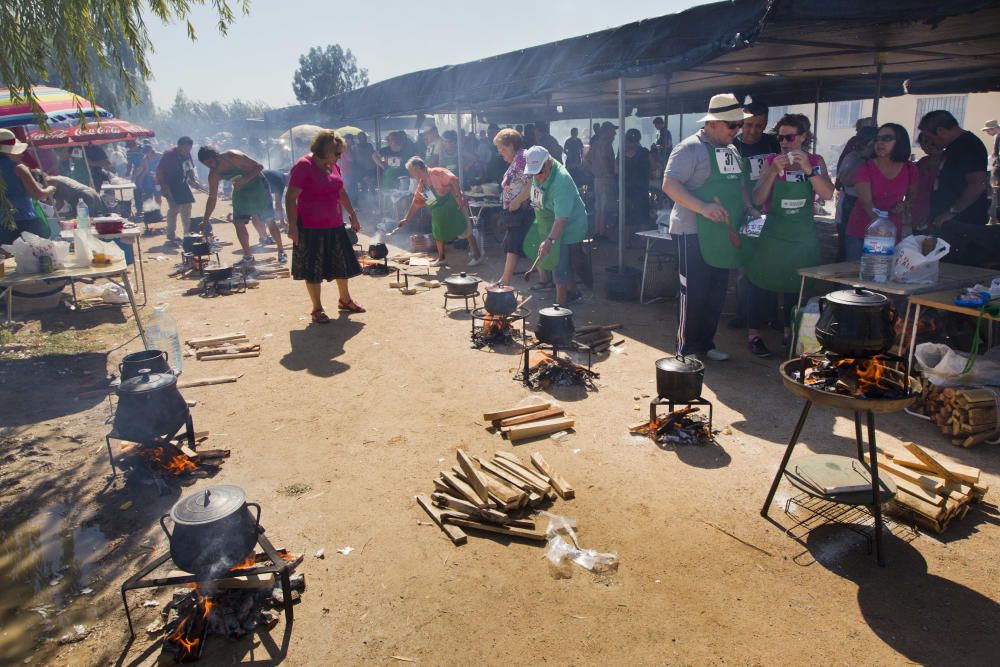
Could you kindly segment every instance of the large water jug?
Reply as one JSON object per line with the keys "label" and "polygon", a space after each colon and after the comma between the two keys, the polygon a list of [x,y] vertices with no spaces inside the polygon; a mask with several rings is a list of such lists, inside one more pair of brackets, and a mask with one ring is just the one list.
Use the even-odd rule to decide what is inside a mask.
{"label": "large water jug", "polygon": [[176,374],[182,371],[183,360],[180,340],[175,321],[166,312],[166,306],[157,306],[146,324],[147,349],[165,351],[168,355],[168,361]]}
{"label": "large water jug", "polygon": [[896,234],[896,228],[890,219],[887,211],[873,209],[878,217],[865,230],[859,276],[862,281],[869,281],[879,283],[887,282],[892,272]]}

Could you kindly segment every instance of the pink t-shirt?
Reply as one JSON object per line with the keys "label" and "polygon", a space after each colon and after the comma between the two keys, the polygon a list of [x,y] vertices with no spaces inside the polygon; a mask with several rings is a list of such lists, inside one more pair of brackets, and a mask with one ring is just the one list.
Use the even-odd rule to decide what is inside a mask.
{"label": "pink t-shirt", "polygon": [[303,228],[315,229],[334,228],[344,226],[339,198],[344,185],[340,170],[336,164],[332,165],[329,173],[316,166],[309,154],[296,161],[289,175],[288,187],[302,189],[297,199],[297,212]]}
{"label": "pink t-shirt", "polygon": [[[896,177],[889,180],[881,171],[874,160],[868,160],[855,171],[855,184],[863,182],[869,183],[871,188],[873,208],[889,211],[903,201],[909,187],[919,183],[919,171],[915,163],[906,162]],[[856,238],[863,238],[866,229],[871,222],[871,218],[864,209],[859,198],[851,213],[847,227],[847,235]],[[890,218],[896,226],[897,242],[901,239],[902,216],[890,212]]]}

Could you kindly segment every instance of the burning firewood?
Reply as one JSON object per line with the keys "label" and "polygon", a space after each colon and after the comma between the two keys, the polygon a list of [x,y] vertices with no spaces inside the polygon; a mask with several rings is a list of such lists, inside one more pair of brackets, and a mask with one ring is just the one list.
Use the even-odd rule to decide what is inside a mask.
{"label": "burning firewood", "polygon": [[[592,391],[596,391],[597,387],[593,380],[600,378],[598,373],[565,357],[552,355],[539,351],[534,351],[535,359],[528,364],[528,376],[526,384],[544,389],[554,386],[570,386],[581,385]],[[520,381],[525,381],[523,368],[513,379]]]}
{"label": "burning firewood", "polygon": [[655,443],[659,445],[670,444],[703,444],[711,441],[713,437],[706,420],[701,415],[691,416],[700,410],[697,406],[688,406],[657,417],[653,420],[636,425],[629,428],[630,434],[649,437]]}

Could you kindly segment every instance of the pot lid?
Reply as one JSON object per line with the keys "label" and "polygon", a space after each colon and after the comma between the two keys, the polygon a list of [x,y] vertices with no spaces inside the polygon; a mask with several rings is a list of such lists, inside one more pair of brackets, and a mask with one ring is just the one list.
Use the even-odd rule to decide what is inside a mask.
{"label": "pot lid", "polygon": [[469,276],[467,273],[463,272],[457,275],[452,275],[445,279],[445,284],[464,285],[474,285],[479,283],[481,279],[476,276]]}
{"label": "pot lid", "polygon": [[556,317],[560,318],[572,316],[573,312],[569,309],[556,304],[552,306],[538,310],[541,317]]}
{"label": "pot lid", "polygon": [[154,373],[150,372],[146,369],[139,369],[140,374],[126,380],[121,383],[116,393],[120,396],[125,395],[139,395],[175,386],[177,382],[176,376],[171,373]]}
{"label": "pot lid", "polygon": [[866,289],[858,288],[847,290],[840,290],[829,293],[824,298],[830,303],[852,307],[883,307],[888,303],[888,299],[885,295]]}
{"label": "pot lid", "polygon": [[669,372],[681,372],[685,373],[700,372],[704,370],[704,364],[700,360],[678,356],[662,358],[656,361],[656,369]]}
{"label": "pot lid", "polygon": [[246,501],[244,489],[234,485],[215,485],[183,497],[175,503],[170,512],[172,518],[175,523],[185,525],[200,525],[209,524],[229,516],[244,506]]}
{"label": "pot lid", "polygon": [[513,287],[507,285],[497,284],[487,288],[487,292],[499,294],[504,293],[512,293],[515,291]]}

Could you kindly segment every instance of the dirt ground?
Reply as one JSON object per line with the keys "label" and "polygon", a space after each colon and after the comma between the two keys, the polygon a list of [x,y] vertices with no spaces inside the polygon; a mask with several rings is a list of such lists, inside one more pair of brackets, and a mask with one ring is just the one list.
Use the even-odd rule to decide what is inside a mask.
{"label": "dirt ground", "polygon": [[[767,522],[759,512],[801,405],[780,386],[777,356],[763,361],[744,352],[742,332],[720,331],[720,346],[733,352],[732,361],[708,364],[705,395],[715,402],[718,444],[666,450],[628,435],[626,427],[643,419],[655,387],[654,361],[674,346],[675,304],[614,303],[604,300],[603,281],[574,311],[577,324],[622,322],[623,351],[598,360],[598,389],[531,392],[512,379],[519,355],[470,348],[467,315],[444,313],[442,289],[406,296],[388,287],[391,278],[361,276],[350,283],[367,314],[335,316],[335,289],[327,289],[330,325],[311,325],[304,285],[286,279],[265,281],[247,293],[209,299],[184,294],[193,283],[167,277],[178,255],[155,236],[144,238],[150,305],[167,302],[183,338],[242,330],[263,347],[259,358],[211,362],[184,359],[184,379],[243,373],[238,383],[187,389],[197,429],[212,433],[204,446],[233,451],[216,478],[170,483],[168,491],[112,479],[103,446],[112,411],[104,383],[123,355],[142,347],[121,309],[72,313],[62,309],[33,316],[6,346],[0,364],[0,577],[0,664],[156,665],[160,645],[142,629],[160,613],[143,600],[169,601],[170,589],[130,595],[138,636],[130,643],[117,587],[167,545],[157,521],[181,495],[214,483],[238,484],[263,507],[262,522],[273,543],[303,554],[307,586],[291,628],[283,624],[241,641],[210,639],[203,664],[548,664],[565,665],[996,664],[1000,605],[998,447],[955,448],[923,422],[900,413],[878,418],[878,442],[889,449],[912,440],[946,458],[983,468],[991,495],[941,537],[897,531],[886,540],[888,568],[879,569],[860,538],[843,528],[823,527],[797,540],[782,531],[793,522],[782,510],[793,489],[783,482]],[[582,546],[619,554],[618,572],[597,576],[574,565],[570,579],[554,575],[541,547],[472,535],[465,546],[454,547],[413,500],[417,493],[430,493],[437,472],[452,465],[458,447],[480,456],[511,449],[525,457],[538,450],[577,490],[576,500],[555,502],[551,512],[577,518]],[[532,396],[556,399],[576,418],[576,431],[559,441],[546,438],[514,447],[485,429],[482,412],[512,405]],[[846,415],[815,407],[798,452],[852,453],[853,423]],[[492,242],[483,278],[497,278],[502,257]],[[465,267],[465,253],[452,250],[442,277]],[[616,260],[609,245],[594,258],[597,275]],[[88,635],[76,644],[57,642],[80,623]],[[234,241],[233,229],[219,225],[220,236]],[[528,305],[537,311],[551,291]]]}

